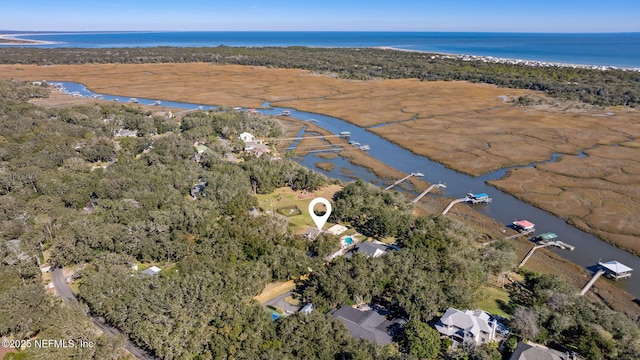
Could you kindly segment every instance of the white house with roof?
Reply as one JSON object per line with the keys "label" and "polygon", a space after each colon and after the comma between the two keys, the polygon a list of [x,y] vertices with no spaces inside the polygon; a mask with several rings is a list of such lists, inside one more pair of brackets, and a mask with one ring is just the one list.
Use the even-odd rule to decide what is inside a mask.
{"label": "white house with roof", "polygon": [[484,311],[480,310],[467,310],[461,311],[454,308],[449,308],[436,324],[435,327],[437,331],[455,341],[462,342],[471,342],[477,345],[490,342],[495,340],[497,325],[497,321]]}
{"label": "white house with roof", "polygon": [[246,143],[249,142],[253,142],[255,141],[255,137],[251,134],[247,132],[244,132],[239,135],[240,140],[241,140]]}
{"label": "white house with roof", "polygon": [[161,271],[162,270],[158,267],[156,266],[152,266],[140,272],[143,274],[148,275],[156,275],[160,273]]}

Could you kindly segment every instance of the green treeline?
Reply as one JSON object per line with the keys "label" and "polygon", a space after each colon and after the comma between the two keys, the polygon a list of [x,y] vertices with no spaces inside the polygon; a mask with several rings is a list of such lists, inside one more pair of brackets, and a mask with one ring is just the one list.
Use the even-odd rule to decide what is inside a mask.
{"label": "green treeline", "polygon": [[[227,161],[226,152],[242,158],[236,138],[245,130],[261,137],[282,135],[279,123],[271,118],[252,118],[230,109],[192,112],[178,123],[173,117],[146,112],[132,106],[111,104],[62,108],[40,108],[24,101],[24,96],[47,96],[29,83],[0,81],[0,318],[0,335],[20,339],[85,339],[96,344],[93,348],[29,349],[19,355],[29,359],[121,359],[124,336],[111,338],[96,332],[85,314],[90,311],[120,329],[130,340],[162,359],[498,359],[501,355],[493,345],[467,346],[454,350],[431,329],[432,321],[450,306],[474,309],[488,276],[512,269],[516,257],[508,241],[478,248],[478,232],[442,216],[416,217],[401,195],[387,192],[362,181],[351,182],[335,195],[333,220],[351,224],[358,232],[375,237],[396,237],[399,249],[376,259],[357,254],[328,263],[324,260],[340,243],[336,237],[324,234],[313,241],[292,233],[286,217],[266,213],[256,216],[248,210],[259,205],[254,195],[285,186],[312,191],[331,181],[288,158],[246,157],[239,163]],[[576,290],[550,276],[526,273],[524,284],[511,290],[511,301],[503,307],[511,315],[514,338],[565,344],[590,360],[640,358],[639,329],[628,318],[576,295]],[[353,340],[344,324],[324,313],[334,307],[372,301],[387,308],[391,315],[409,320],[405,328],[396,334],[396,344],[384,346]],[[295,279],[310,273],[307,280],[298,282],[297,295],[302,304],[311,301],[317,309],[310,315],[297,314],[272,321],[269,311],[252,300],[269,282]],[[39,267],[45,253],[51,263],[75,268],[81,304],[69,305],[45,292]],[[153,277],[132,269],[132,264],[157,264],[163,270]],[[138,130],[138,137],[115,138],[116,129]],[[197,160],[195,142],[208,147]],[[190,191],[195,184],[204,184],[204,189],[194,195]]]}
{"label": "green treeline", "polygon": [[207,48],[159,47],[153,48],[73,49],[48,49],[9,47],[0,48],[0,64],[26,64],[49,65],[53,64],[150,63],[172,63],[209,62],[215,64],[232,64],[286,68],[304,69],[315,72],[332,74],[342,78],[363,80],[377,78],[391,79],[416,78],[424,81],[455,80],[492,84],[503,87],[542,91],[554,97],[579,101],[600,106],[617,105],[636,107],[640,104],[640,71],[577,69],[566,67],[539,67],[445,58],[433,54],[380,49],[281,47],[252,48],[219,46]]}

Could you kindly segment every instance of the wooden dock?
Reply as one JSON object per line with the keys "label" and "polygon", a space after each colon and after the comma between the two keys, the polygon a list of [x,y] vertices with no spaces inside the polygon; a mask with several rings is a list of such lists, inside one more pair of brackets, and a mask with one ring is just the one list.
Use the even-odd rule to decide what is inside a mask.
{"label": "wooden dock", "polygon": [[454,200],[443,210],[442,215],[446,215],[449,211],[454,205],[459,203],[466,202],[467,198],[466,197],[464,198]]}
{"label": "wooden dock", "polygon": [[516,233],[516,234],[508,236],[503,239],[507,240],[511,240],[522,236],[526,236],[536,231],[535,230],[535,229],[525,231]]}
{"label": "wooden dock", "polygon": [[[526,262],[533,254],[537,249],[546,247],[551,246],[555,246],[561,249],[568,249],[572,251],[576,248],[575,247],[571,245],[565,243],[561,241],[549,241],[551,242],[542,243],[533,247],[526,255],[523,259],[518,266],[519,267],[523,267]],[[516,234],[519,235],[523,235],[521,234]]]}
{"label": "wooden dock", "polygon": [[603,269],[599,269],[593,276],[589,282],[584,286],[580,293],[580,296],[583,296],[593,285],[598,278],[602,276],[605,272]]}
{"label": "wooden dock", "polygon": [[412,173],[396,181],[392,184],[384,189],[385,190],[389,190],[394,187],[408,179],[413,176],[420,177],[425,176],[421,173],[416,172],[412,172]]}
{"label": "wooden dock", "polygon": [[283,138],[269,138],[268,140],[269,142],[282,141],[292,141],[310,139],[314,139],[335,138],[345,138],[348,136],[344,135],[322,135],[320,136],[309,136],[303,137]]}
{"label": "wooden dock", "polygon": [[413,204],[417,203],[420,199],[427,195],[432,189],[437,188],[446,188],[446,185],[442,184],[438,183],[440,184],[433,184],[411,201],[411,204]]}

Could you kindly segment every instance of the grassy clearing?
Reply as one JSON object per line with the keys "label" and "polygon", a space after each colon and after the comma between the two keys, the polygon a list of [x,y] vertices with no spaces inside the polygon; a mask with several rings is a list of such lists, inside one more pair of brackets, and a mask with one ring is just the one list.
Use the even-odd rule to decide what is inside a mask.
{"label": "grassy clearing", "polygon": [[294,279],[286,282],[276,282],[268,284],[265,288],[263,292],[253,298],[257,301],[260,303],[263,303],[269,300],[292,290],[296,287]]}
{"label": "grassy clearing", "polygon": [[[263,210],[268,211],[279,209],[295,208],[296,207],[300,210],[300,214],[287,217],[289,221],[289,225],[295,233],[300,234],[305,232],[310,227],[315,226],[308,212],[308,207],[311,200],[317,197],[323,197],[327,199],[332,199],[335,193],[343,188],[338,185],[330,185],[311,193],[304,193],[300,191],[295,191],[289,188],[280,188],[270,194],[261,195],[257,195],[258,199],[259,205]],[[327,228],[331,225],[327,224],[324,228]]]}
{"label": "grassy clearing", "polygon": [[502,316],[506,318],[510,318],[510,315],[505,312],[501,306],[501,304],[508,304],[509,300],[509,295],[507,291],[502,289],[497,288],[490,286],[484,286],[480,291],[480,299],[477,304],[479,308],[486,311],[491,314]]}

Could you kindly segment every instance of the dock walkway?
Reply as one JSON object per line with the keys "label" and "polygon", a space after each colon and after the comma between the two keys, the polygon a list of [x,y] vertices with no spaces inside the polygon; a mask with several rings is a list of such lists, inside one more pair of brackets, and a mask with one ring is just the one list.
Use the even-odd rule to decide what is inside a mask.
{"label": "dock walkway", "polygon": [[[394,187],[413,176],[416,177],[422,177],[425,175],[424,174],[417,172],[413,172],[408,175],[396,181],[392,184],[384,189],[385,190],[389,190]],[[367,147],[366,151],[367,150],[369,150],[367,145],[363,145]],[[361,145],[361,151],[363,147]]]}
{"label": "dock walkway", "polygon": [[413,176],[413,173],[412,173],[396,181],[392,184],[384,189],[385,190],[389,190],[399,184]]}
{"label": "dock walkway", "polygon": [[[571,245],[565,243],[561,241],[552,241],[548,242],[542,243],[533,247],[526,255],[523,259],[518,266],[519,267],[523,267],[526,262],[533,254],[537,249],[546,247],[551,246],[555,246],[561,249],[568,249],[572,251],[576,248],[575,247]],[[521,235],[523,234],[519,234],[517,235]]]}
{"label": "dock walkway", "polygon": [[434,184],[432,185],[424,191],[411,201],[411,204],[415,204],[416,203],[422,198],[428,194],[432,189],[437,188],[446,188],[446,185],[442,184],[438,183],[440,184]]}
{"label": "dock walkway", "polygon": [[466,196],[465,198],[462,198],[454,200],[443,210],[442,215],[446,215],[449,211],[454,205],[459,203],[466,202],[467,200]]}
{"label": "dock walkway", "polygon": [[584,286],[580,293],[581,296],[585,295],[586,293],[592,286],[598,278],[602,276],[605,272],[603,269],[599,269],[593,276],[591,280]]}

